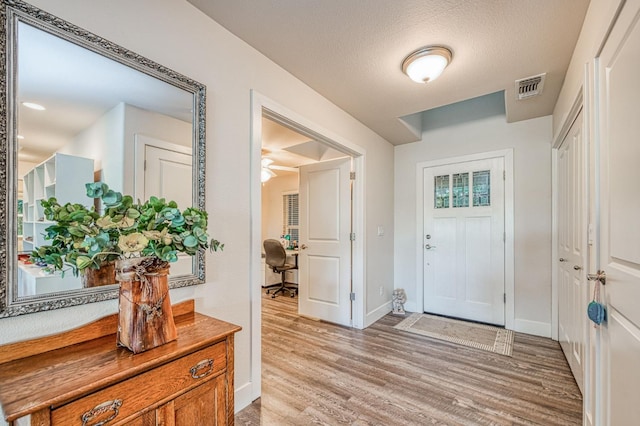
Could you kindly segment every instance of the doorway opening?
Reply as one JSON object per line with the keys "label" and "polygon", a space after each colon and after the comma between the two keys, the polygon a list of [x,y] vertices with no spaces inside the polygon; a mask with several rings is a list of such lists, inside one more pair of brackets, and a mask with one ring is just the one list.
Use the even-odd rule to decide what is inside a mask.
{"label": "doorway opening", "polygon": [[[312,164],[301,165],[300,169],[331,165],[347,157],[349,164],[347,171],[349,183],[349,200],[352,207],[349,217],[350,225],[347,233],[350,249],[348,255],[351,268],[347,291],[349,306],[350,327],[364,328],[364,178],[363,174],[365,159],[364,150],[344,139],[333,134],[314,122],[253,91],[252,95],[251,146],[251,248],[250,252],[252,305],[251,336],[251,399],[255,400],[261,393],[261,308],[264,291],[262,287],[265,273],[262,263],[262,243],[266,236],[263,232],[263,185],[261,178],[265,156],[272,160],[270,170],[276,175],[286,176],[289,172],[293,174],[292,183],[298,176],[289,169],[295,166],[286,163],[282,155],[303,155],[312,159]],[[276,125],[306,139],[295,147],[290,147],[283,153],[276,154],[277,149],[267,141],[263,147],[263,135]],[[334,178],[342,181],[345,172],[328,171],[318,171],[314,169],[309,193]],[[316,247],[315,242],[299,259],[298,279],[303,278],[300,274],[313,268],[311,249]],[[269,226],[270,230],[264,230],[278,237],[282,235],[283,224],[281,217],[278,224]],[[303,245],[305,237],[304,217],[301,218],[298,243]],[[298,189],[302,193],[300,203],[313,209],[314,203],[304,199],[304,193],[299,184]],[[279,192],[280,200],[295,187],[290,183],[291,189]],[[356,179],[351,181],[352,171]],[[332,206],[341,211],[339,205]],[[310,196],[311,200],[319,198]]]}
{"label": "doorway opening", "polygon": [[[261,240],[279,240],[285,249],[286,263],[298,267],[284,272],[285,287],[299,289],[285,292],[292,297],[297,296],[299,314],[347,326],[351,326],[351,242],[349,238],[351,231],[351,185],[350,176],[352,159],[350,155],[273,120],[266,115],[262,117],[261,176]],[[265,255],[264,260],[264,278],[261,286],[266,293],[272,292],[272,297],[279,297],[277,288],[283,288],[281,272],[273,272]]]}

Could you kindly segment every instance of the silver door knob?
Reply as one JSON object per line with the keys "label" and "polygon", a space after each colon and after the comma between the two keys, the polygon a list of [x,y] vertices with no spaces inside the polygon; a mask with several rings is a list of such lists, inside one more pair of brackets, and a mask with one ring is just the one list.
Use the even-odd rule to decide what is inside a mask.
{"label": "silver door knob", "polygon": [[564,258],[559,258],[559,261],[561,262],[565,262],[568,260]]}
{"label": "silver door knob", "polygon": [[431,244],[426,244],[425,247],[425,249],[430,250],[436,247],[437,246],[429,245]]}
{"label": "silver door knob", "polygon": [[577,265],[575,265],[574,264],[573,269],[577,271],[582,270],[582,267]]}
{"label": "silver door knob", "polygon": [[307,245],[306,244],[302,244],[300,247],[301,250],[303,250],[307,249]]}
{"label": "silver door knob", "polygon": [[607,284],[606,283],[606,275],[605,271],[601,270],[598,270],[596,274],[587,274],[587,279],[591,281],[598,281],[603,285]]}

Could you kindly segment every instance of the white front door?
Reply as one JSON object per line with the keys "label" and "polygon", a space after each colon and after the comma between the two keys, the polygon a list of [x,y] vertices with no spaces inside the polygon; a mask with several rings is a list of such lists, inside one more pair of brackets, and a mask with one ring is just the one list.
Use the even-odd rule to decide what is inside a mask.
{"label": "white front door", "polygon": [[304,166],[300,167],[299,206],[300,221],[299,264],[299,314],[343,325],[351,325],[351,186],[350,174],[351,168],[351,158],[346,158]]}
{"label": "white front door", "polygon": [[423,168],[424,197],[423,242],[424,311],[433,313],[499,325],[505,325],[505,266],[504,175],[504,158],[498,157],[487,159]]}
{"label": "white front door", "polygon": [[584,266],[586,262],[586,254],[585,237],[586,233],[585,174],[585,165],[584,140],[582,136],[583,113],[579,113],[558,151],[558,304],[558,334],[560,343],[580,390],[584,392],[583,387],[583,375],[585,352],[585,333],[586,317],[584,311],[588,298]]}
{"label": "white front door", "polygon": [[606,274],[604,293],[606,304],[606,321],[601,328],[602,341],[601,388],[604,411],[601,417],[603,423],[614,426],[638,424],[640,417],[640,185],[640,121],[638,117],[640,98],[640,81],[638,75],[640,68],[640,0],[627,0],[603,49],[598,64],[600,96],[599,100],[600,136],[600,183],[599,206],[600,215],[599,256],[599,266]]}
{"label": "white front door", "polygon": [[[182,208],[193,205],[192,168],[192,161],[191,148],[163,141],[142,135],[136,135],[136,196],[142,200],[146,200],[153,196],[164,198],[168,201],[174,200]],[[171,263],[171,275],[175,276],[193,274],[193,257],[180,253],[178,261]],[[142,169],[143,173],[138,172]]]}

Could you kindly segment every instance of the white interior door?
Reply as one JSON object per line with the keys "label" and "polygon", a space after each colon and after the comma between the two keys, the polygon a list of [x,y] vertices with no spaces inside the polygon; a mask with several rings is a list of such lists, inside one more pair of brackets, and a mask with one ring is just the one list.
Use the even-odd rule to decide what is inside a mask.
{"label": "white interior door", "polygon": [[585,245],[586,223],[584,147],[582,132],[583,119],[580,111],[558,151],[558,305],[558,327],[560,343],[580,390],[583,391],[584,373],[586,317],[584,313],[585,307],[588,302],[588,293],[584,271],[586,260],[586,249]]}
{"label": "white interior door", "polygon": [[[136,135],[136,196],[144,200],[152,196],[174,201],[182,208],[193,205],[192,168],[192,161],[191,148],[148,137],[143,135]],[[178,260],[171,264],[171,275],[175,276],[193,273],[193,257],[186,255],[180,254]],[[138,173],[141,168],[144,173]],[[142,179],[137,178],[142,175]]]}
{"label": "white interior door", "polygon": [[602,417],[603,423],[615,426],[637,424],[640,418],[640,191],[640,162],[640,121],[638,117],[640,98],[640,80],[637,75],[640,68],[640,0],[627,0],[605,45],[598,62],[600,101],[599,107],[600,127],[600,195],[599,199],[600,223],[600,268],[606,272],[606,285],[604,289],[607,312],[606,322],[602,328],[602,381],[601,386],[605,411]]}
{"label": "white interior door", "polygon": [[350,179],[351,159],[346,158],[304,166],[300,168],[299,204],[300,224],[299,279],[299,314],[308,316],[344,325],[351,325],[351,238],[351,183]]}
{"label": "white interior door", "polygon": [[504,188],[504,159],[499,157],[453,164],[423,168],[424,188],[424,230],[423,243],[424,311],[428,312],[500,325],[505,325],[505,282],[504,257],[505,253]]}

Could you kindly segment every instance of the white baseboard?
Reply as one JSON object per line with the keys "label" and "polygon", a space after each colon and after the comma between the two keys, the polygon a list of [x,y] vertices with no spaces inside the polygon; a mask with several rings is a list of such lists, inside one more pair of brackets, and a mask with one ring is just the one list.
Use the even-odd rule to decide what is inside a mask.
{"label": "white baseboard", "polygon": [[252,387],[252,382],[248,382],[240,386],[235,388],[234,397],[234,413],[237,413],[252,403],[253,399],[251,395]]}
{"label": "white baseboard", "polygon": [[364,328],[368,327],[383,317],[391,311],[391,302],[389,301],[370,312],[366,314]]}
{"label": "white baseboard", "polygon": [[533,321],[521,319],[516,319],[515,324],[514,331],[533,335],[550,338],[551,336],[551,324],[544,322]]}
{"label": "white baseboard", "polygon": [[404,305],[404,307],[405,311],[410,312],[418,312],[416,302],[406,302]]}

